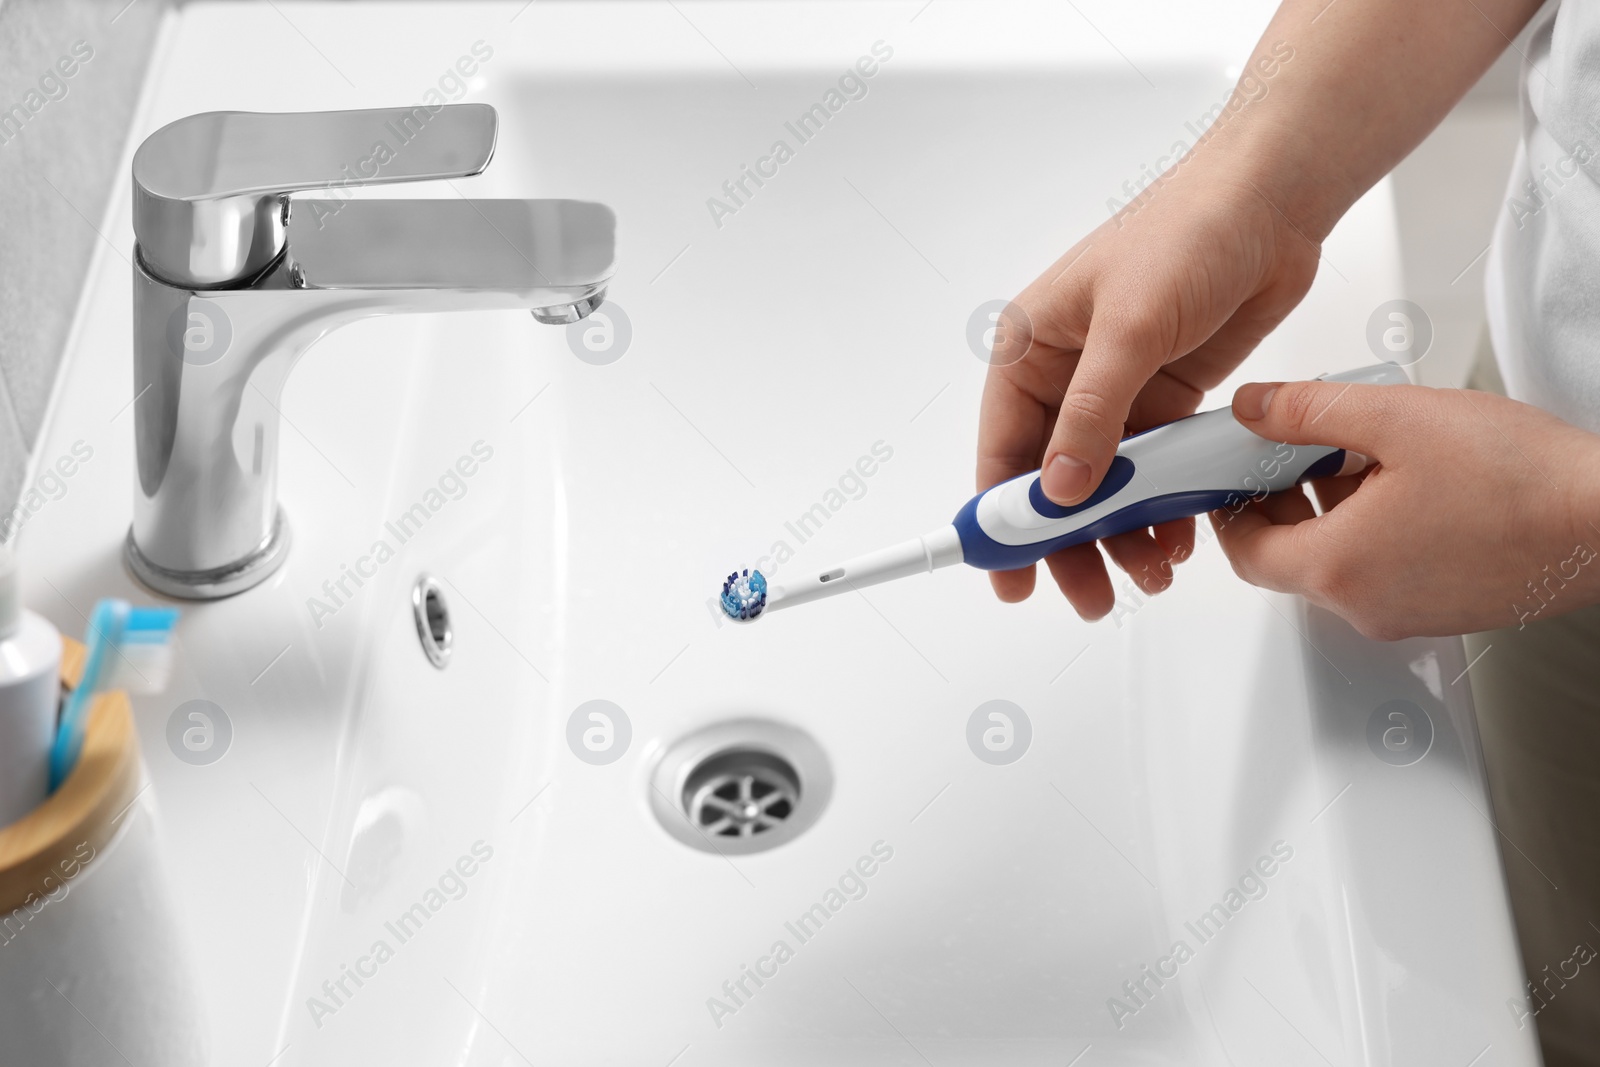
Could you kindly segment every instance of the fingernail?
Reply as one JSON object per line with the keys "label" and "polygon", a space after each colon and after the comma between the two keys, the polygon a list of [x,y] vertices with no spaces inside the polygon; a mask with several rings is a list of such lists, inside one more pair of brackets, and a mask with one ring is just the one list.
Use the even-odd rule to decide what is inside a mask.
{"label": "fingernail", "polygon": [[1278,390],[1278,386],[1272,386],[1260,395],[1257,410],[1252,414],[1247,417],[1258,420],[1266,417],[1273,399]]}
{"label": "fingernail", "polygon": [[1370,458],[1358,452],[1346,450],[1345,457],[1338,476],[1344,476],[1364,471],[1372,462]]}
{"label": "fingernail", "polygon": [[1041,486],[1046,496],[1057,503],[1065,504],[1073,502],[1087,488],[1090,477],[1090,467],[1086,461],[1064,454],[1057,454],[1048,462],[1041,475]]}

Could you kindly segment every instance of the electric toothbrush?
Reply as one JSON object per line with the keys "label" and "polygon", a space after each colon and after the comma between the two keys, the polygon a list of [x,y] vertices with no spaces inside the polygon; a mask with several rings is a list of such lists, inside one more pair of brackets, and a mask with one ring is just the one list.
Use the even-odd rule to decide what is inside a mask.
{"label": "electric toothbrush", "polygon": [[[724,581],[720,602],[729,618],[747,621],[773,611],[962,562],[986,570],[1011,570],[1029,566],[1061,549],[1229,506],[1240,499],[1281,491],[1308,480],[1354,472],[1365,466],[1366,460],[1329,446],[1292,446],[1264,439],[1237,422],[1230,408],[1219,408],[1165,424],[1123,440],[1101,484],[1088,499],[1074,506],[1056,505],[1043,494],[1038,470],[996,485],[968,501],[949,526],[792,581],[770,583],[759,570],[736,571]],[[1407,375],[1397,364],[1383,363],[1357,370],[1323,376],[1321,380],[1358,384],[1407,384]]]}

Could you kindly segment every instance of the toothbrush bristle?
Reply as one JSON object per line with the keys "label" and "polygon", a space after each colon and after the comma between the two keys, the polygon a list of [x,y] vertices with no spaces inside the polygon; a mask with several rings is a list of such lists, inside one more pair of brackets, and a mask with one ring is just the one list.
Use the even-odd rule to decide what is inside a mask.
{"label": "toothbrush bristle", "polygon": [[759,616],[767,604],[767,581],[760,571],[747,569],[731,573],[723,583],[721,601],[724,612],[732,619],[744,621],[752,620]]}
{"label": "toothbrush bristle", "polygon": [[173,632],[179,613],[175,608],[129,608],[122,631],[115,645],[116,653],[106,664],[106,677],[102,679],[100,689],[122,688],[135,693],[158,693],[164,690],[169,680],[174,658]]}
{"label": "toothbrush bristle", "polygon": [[170,678],[173,662],[173,645],[165,643],[128,642],[119,646],[117,655],[107,665],[107,676],[100,689],[125,689],[131,692],[145,694],[158,693],[164,690]]}

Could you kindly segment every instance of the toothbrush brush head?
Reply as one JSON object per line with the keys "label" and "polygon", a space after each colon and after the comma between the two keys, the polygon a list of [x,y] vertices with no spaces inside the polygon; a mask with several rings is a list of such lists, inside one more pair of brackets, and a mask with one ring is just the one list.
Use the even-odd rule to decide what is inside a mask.
{"label": "toothbrush brush head", "polygon": [[759,616],[767,605],[767,581],[760,571],[747,569],[730,573],[723,583],[721,601],[724,612],[732,619],[749,622]]}

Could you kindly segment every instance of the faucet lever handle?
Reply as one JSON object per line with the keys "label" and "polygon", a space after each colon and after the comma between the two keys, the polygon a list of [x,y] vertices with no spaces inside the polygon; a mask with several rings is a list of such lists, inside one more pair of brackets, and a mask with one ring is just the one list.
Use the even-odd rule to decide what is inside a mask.
{"label": "faucet lever handle", "polygon": [[248,281],[272,264],[284,248],[288,194],[304,190],[337,190],[354,186],[463,177],[480,173],[494,154],[498,114],[488,104],[468,103],[436,106],[296,113],[211,112],[188,116],[162,127],[143,141],[133,158],[133,219],[139,254],[150,272],[171,283],[197,288],[220,288]]}

